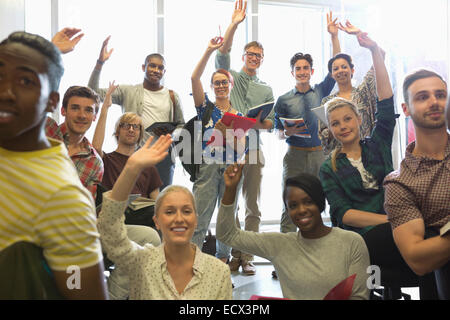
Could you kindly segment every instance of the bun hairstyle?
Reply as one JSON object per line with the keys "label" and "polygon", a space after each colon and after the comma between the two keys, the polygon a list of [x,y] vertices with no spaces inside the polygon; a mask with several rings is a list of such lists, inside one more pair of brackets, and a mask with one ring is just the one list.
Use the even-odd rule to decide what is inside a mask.
{"label": "bun hairstyle", "polygon": [[354,68],[354,64],[352,63],[352,59],[350,55],[343,53],[339,53],[329,60],[328,65],[328,69],[329,73],[332,73],[332,65],[336,59],[343,59],[347,61],[352,71]]}
{"label": "bun hairstyle", "polygon": [[196,213],[196,209],[195,200],[191,190],[183,186],[179,185],[169,185],[160,192],[156,198],[155,203],[155,215],[157,215],[164,199],[169,193],[176,192],[183,192],[188,195],[191,199],[194,210]]}
{"label": "bun hairstyle", "polygon": [[[330,113],[339,108],[346,107],[350,107],[357,117],[360,117],[357,106],[351,101],[340,97],[335,97],[327,102],[324,106],[325,110],[328,127],[330,127],[329,119]],[[337,146],[332,152],[331,155],[331,161],[332,169],[335,173],[337,171],[336,160],[337,156],[340,152],[342,148],[342,147],[339,142],[338,148]]]}
{"label": "bun hairstyle", "polygon": [[220,68],[213,72],[213,73],[211,77],[211,84],[213,83],[213,79],[216,74],[218,73],[222,74],[226,76],[230,84],[230,91],[234,84],[234,79],[230,72],[222,68]]}

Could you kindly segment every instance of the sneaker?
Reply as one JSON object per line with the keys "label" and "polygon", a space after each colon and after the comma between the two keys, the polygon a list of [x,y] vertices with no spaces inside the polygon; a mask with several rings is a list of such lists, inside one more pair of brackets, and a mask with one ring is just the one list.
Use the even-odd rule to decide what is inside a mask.
{"label": "sneaker", "polygon": [[256,273],[256,269],[252,262],[242,262],[242,267],[244,274],[249,275],[254,275]]}
{"label": "sneaker", "polygon": [[238,271],[241,264],[241,262],[239,258],[237,258],[233,257],[229,263],[229,267],[231,272]]}

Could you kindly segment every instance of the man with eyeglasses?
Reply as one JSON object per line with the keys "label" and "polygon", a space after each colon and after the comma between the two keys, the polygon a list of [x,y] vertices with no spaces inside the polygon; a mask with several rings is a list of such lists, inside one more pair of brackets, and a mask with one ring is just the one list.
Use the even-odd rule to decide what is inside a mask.
{"label": "man with eyeglasses", "polygon": [[72,86],[66,92],[64,96],[61,110],[61,114],[65,117],[65,121],[59,126],[53,118],[47,117],[45,128],[46,136],[59,140],[64,142],[82,183],[92,194],[94,200],[96,197],[97,186],[102,180],[104,169],[102,160],[85,135],[95,120],[98,112],[100,99],[96,93],[88,87],[78,86]]}
{"label": "man with eyeglasses", "polygon": [[[310,79],[314,72],[312,58],[309,54],[297,53],[290,59],[291,73],[295,80],[296,84],[294,88],[278,98],[274,107],[275,115],[275,128],[277,129],[279,138],[286,141],[289,147],[283,160],[282,190],[287,178],[303,173],[309,173],[318,176],[320,167],[325,157],[318,134],[319,119],[310,109],[320,106],[321,101],[325,96],[329,95],[335,84],[335,80],[328,73],[322,82],[312,87],[310,83]],[[338,27],[336,23],[337,19],[333,20],[331,11],[327,16],[327,29],[331,36],[333,52],[333,56],[340,52],[340,45],[338,37]],[[284,233],[290,232],[294,232],[298,229],[292,222],[288,214],[284,202],[280,225],[280,231]],[[305,126],[289,126],[281,122],[280,118],[296,119],[303,118],[309,135],[305,135]]]}
{"label": "man with eyeglasses", "polygon": [[[144,129],[142,119],[136,113],[130,112],[124,113],[117,121],[115,127],[114,136],[117,142],[117,147],[115,151],[108,153],[103,152],[103,145],[108,112],[112,102],[112,94],[119,87],[112,82],[106,94],[105,99],[100,112],[92,143],[94,147],[103,160],[104,166],[104,175],[102,180],[102,184],[107,190],[111,190],[123,169],[128,159],[137,149],[144,136]],[[159,193],[160,188],[163,184],[155,167],[150,167],[142,172],[137,181],[132,192],[134,194],[139,194],[143,197],[155,199]]]}
{"label": "man with eyeglasses", "polygon": [[[230,70],[230,52],[235,32],[238,26],[246,18],[246,11],[247,1],[238,0],[236,1],[231,23],[227,29],[222,47],[218,49],[215,63],[217,69],[221,68],[230,72],[234,79],[234,85],[231,91],[230,100],[233,108],[245,115],[250,108],[268,102],[274,101],[272,88],[258,78],[257,74],[264,57],[264,53],[263,46],[257,41],[252,41],[245,46],[242,58],[244,64],[240,72]],[[262,170],[264,166],[264,156],[260,150],[259,141],[259,132],[257,132],[258,142],[254,146],[250,139],[249,152],[249,159],[255,158],[252,154],[257,156],[257,164],[245,164],[243,171],[243,175],[242,194],[245,200],[246,205],[245,224],[245,230],[259,232],[259,227],[261,214],[259,207],[261,190]],[[254,256],[233,249],[232,252],[233,257],[229,264],[231,271],[237,271],[241,265],[243,272],[248,275],[254,275],[256,270],[252,262]],[[258,122],[254,129],[271,129],[273,126],[273,113],[271,113],[268,118]]]}
{"label": "man with eyeglasses", "polygon": [[[144,79],[142,84],[132,85],[120,85],[115,91],[112,96],[112,103],[120,105],[124,112],[133,112],[139,115],[142,119],[144,129],[156,122],[175,122],[178,128],[182,128],[185,122],[182,110],[181,101],[177,93],[163,86],[161,82],[166,71],[166,67],[164,57],[160,54],[154,53],[147,56],[141,68],[144,73]],[[100,89],[99,86],[100,73],[104,64],[111,56],[113,49],[109,50],[107,48],[110,37],[107,37],[103,43],[97,62],[89,80],[88,86],[98,93],[103,100],[108,89]],[[169,151],[169,155],[160,163],[156,167],[163,182],[161,190],[172,183],[174,171],[174,165]],[[148,132],[144,131],[143,139],[141,141],[140,145],[141,147],[150,136]],[[160,131],[155,134],[173,133]]]}

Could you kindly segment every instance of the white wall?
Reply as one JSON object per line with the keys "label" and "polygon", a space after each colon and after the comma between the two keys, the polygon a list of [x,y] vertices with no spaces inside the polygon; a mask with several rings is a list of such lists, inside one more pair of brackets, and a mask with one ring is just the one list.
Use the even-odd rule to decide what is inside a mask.
{"label": "white wall", "polygon": [[4,39],[11,33],[15,31],[23,31],[25,28],[25,19],[24,0],[0,0],[0,41]]}

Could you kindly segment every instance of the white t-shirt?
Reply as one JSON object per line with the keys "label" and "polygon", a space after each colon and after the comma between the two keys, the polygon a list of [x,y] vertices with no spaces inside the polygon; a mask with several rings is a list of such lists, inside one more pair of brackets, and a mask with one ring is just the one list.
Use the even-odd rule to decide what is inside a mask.
{"label": "white t-shirt", "polygon": [[377,181],[375,177],[369,172],[364,168],[361,158],[360,158],[356,160],[348,157],[348,159],[352,165],[353,166],[359,171],[362,179],[363,187],[366,189],[374,189],[378,190],[379,189]]}
{"label": "white t-shirt", "polygon": [[142,115],[142,119],[145,127],[149,126],[155,122],[165,122],[172,121],[173,115],[173,108],[171,104],[169,91],[165,86],[161,90],[157,91],[151,91],[144,88],[144,106]]}
{"label": "white t-shirt", "polygon": [[[156,91],[151,91],[144,88],[144,105],[142,115],[143,127],[146,128],[156,122],[169,122],[173,121],[173,109],[168,88],[164,87],[160,90]],[[145,131],[144,136],[141,143],[142,145],[149,138],[150,134]]]}

